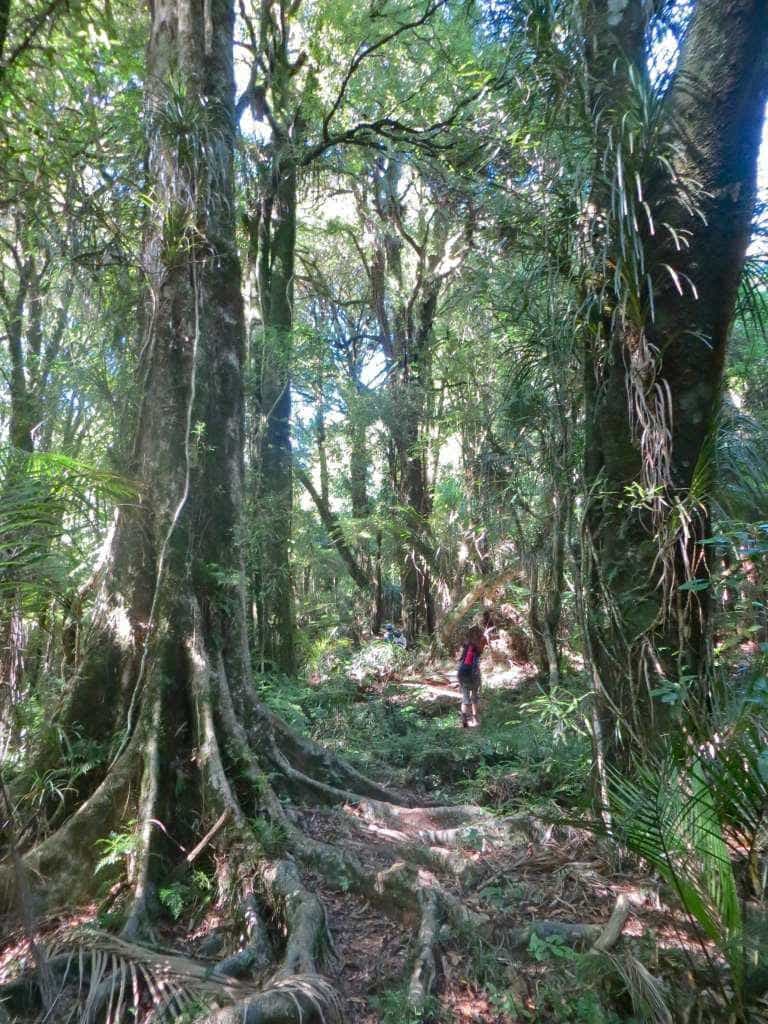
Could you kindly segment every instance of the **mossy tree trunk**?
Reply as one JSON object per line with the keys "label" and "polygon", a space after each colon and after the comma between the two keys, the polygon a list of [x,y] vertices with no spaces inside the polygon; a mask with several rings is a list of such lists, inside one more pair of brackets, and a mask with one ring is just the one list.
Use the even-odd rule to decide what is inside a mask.
{"label": "mossy tree trunk", "polygon": [[[39,871],[52,879],[44,898],[53,901],[88,890],[97,853],[94,840],[121,825],[122,795],[137,822],[130,878],[135,896],[126,928],[130,935],[144,928],[157,872],[162,865],[159,820],[179,839],[229,798],[210,718],[213,681],[226,678],[231,698],[241,702],[249,679],[240,531],[243,491],[243,420],[242,377],[244,330],[239,263],[234,243],[233,196],[234,81],[232,67],[233,6],[229,0],[212,0],[206,13],[195,0],[155,0],[147,53],[146,100],[151,197],[143,246],[147,313],[138,377],[139,405],[129,476],[139,484],[139,500],[122,509],[102,569],[97,610],[99,637],[77,678],[66,718],[69,727],[110,747],[111,765],[99,784],[95,776],[79,795],[84,800],[63,826],[28,854]],[[200,778],[188,785],[183,753],[197,750]]]}
{"label": "mossy tree trunk", "polygon": [[706,594],[707,560],[702,542],[709,530],[706,482],[708,449],[719,408],[724,360],[755,202],[756,167],[768,85],[768,9],[760,0],[700,1],[695,5],[673,81],[663,98],[652,98],[645,71],[646,7],[638,0],[619,5],[593,0],[588,9],[586,44],[587,89],[594,126],[595,172],[588,216],[594,265],[590,291],[591,333],[586,352],[586,481],[590,496],[585,526],[592,650],[599,676],[598,703],[600,729],[609,759],[621,760],[658,742],[673,724],[667,706],[656,701],[651,691],[665,686],[693,709],[706,709],[709,631]]}
{"label": "mossy tree trunk", "polygon": [[295,599],[290,550],[292,534],[293,490],[291,431],[294,292],[298,169],[304,130],[301,111],[304,82],[297,74],[307,56],[294,60],[292,35],[301,4],[262,4],[252,13],[242,6],[253,59],[251,80],[238,104],[238,111],[248,104],[254,118],[263,124],[268,140],[246,144],[246,153],[253,151],[253,183],[245,222],[250,242],[250,272],[254,279],[258,320],[254,320],[250,339],[254,402],[253,487],[254,509],[258,522],[254,543],[253,595],[255,604],[257,645],[262,661],[290,674],[296,670]]}
{"label": "mossy tree trunk", "polygon": [[292,142],[277,135],[273,138],[267,167],[262,171],[256,219],[257,245],[256,269],[260,318],[252,344],[255,385],[256,461],[254,468],[255,509],[259,522],[255,546],[254,595],[257,612],[257,644],[263,659],[289,674],[296,669],[294,594],[290,554],[292,530],[293,484],[291,437],[291,373],[293,314],[293,292],[296,228],[296,169],[291,153]]}

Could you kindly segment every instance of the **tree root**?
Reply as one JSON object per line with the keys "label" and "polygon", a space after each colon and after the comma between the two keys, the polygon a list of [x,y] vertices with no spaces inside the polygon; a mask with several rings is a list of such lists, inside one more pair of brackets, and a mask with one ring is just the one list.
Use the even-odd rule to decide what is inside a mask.
{"label": "tree root", "polygon": [[138,939],[145,931],[150,935],[148,920],[148,900],[152,890],[151,857],[154,844],[154,834],[159,813],[159,789],[160,757],[159,748],[161,724],[161,701],[159,693],[155,693],[152,700],[151,723],[144,754],[144,768],[139,806],[137,846],[132,858],[132,864],[128,879],[133,891],[132,906],[127,920],[121,932],[122,937],[130,941]]}
{"label": "tree root", "polygon": [[246,694],[250,710],[254,718],[254,726],[263,740],[265,734],[272,740],[266,752],[268,757],[274,760],[278,768],[283,769],[286,761],[304,782],[309,779],[310,785],[319,779],[341,794],[366,797],[394,804],[408,806],[414,802],[407,796],[371,780],[321,745],[306,737],[300,736],[259,701],[253,691],[248,690]]}
{"label": "tree root", "polygon": [[613,948],[621,937],[621,933],[631,911],[631,899],[626,893],[620,893],[617,898],[611,915],[602,932],[592,946],[592,952],[606,952]]}
{"label": "tree root", "polygon": [[253,895],[249,894],[245,899],[242,910],[245,923],[245,936],[248,942],[245,948],[219,962],[214,969],[216,973],[236,978],[240,978],[249,975],[262,975],[274,962],[275,956],[271,940],[257,902]]}
{"label": "tree root", "polygon": [[412,1009],[416,1011],[422,1009],[429,999],[436,994],[442,974],[439,939],[441,927],[440,901],[438,895],[434,892],[428,890],[421,893],[419,897],[421,908],[421,921],[417,937],[415,962],[412,971],[408,991],[408,1001]]}
{"label": "tree root", "polygon": [[317,896],[309,893],[302,883],[294,862],[282,860],[271,866],[263,867],[260,873],[263,886],[272,905],[281,906],[284,925],[287,930],[287,942],[281,965],[276,975],[277,979],[298,974],[308,975],[316,973],[327,952],[332,949],[332,941],[328,929],[323,905]]}
{"label": "tree root", "polygon": [[225,1009],[220,1010],[203,1019],[208,1024],[302,1024],[340,1022],[343,1016],[340,1001],[332,985],[318,971],[333,947],[322,902],[306,890],[293,863],[283,860],[260,869],[260,880],[268,901],[279,910],[288,936],[280,966],[262,992]]}
{"label": "tree root", "polygon": [[296,975],[276,981],[270,988],[249,1000],[218,1011],[203,1018],[197,1018],[198,1024],[341,1024],[343,1017],[341,1003],[332,985],[317,974],[306,976]]}
{"label": "tree root", "polygon": [[[502,843],[506,846],[521,847],[535,840],[537,833],[541,831],[541,825],[535,818],[526,815],[502,818],[497,817],[480,807],[469,805],[453,807],[420,807],[404,808],[383,803],[366,800],[357,802],[354,808],[371,827],[382,834],[431,847],[474,848],[478,842],[484,846]],[[382,829],[378,823],[384,821],[395,829]]]}

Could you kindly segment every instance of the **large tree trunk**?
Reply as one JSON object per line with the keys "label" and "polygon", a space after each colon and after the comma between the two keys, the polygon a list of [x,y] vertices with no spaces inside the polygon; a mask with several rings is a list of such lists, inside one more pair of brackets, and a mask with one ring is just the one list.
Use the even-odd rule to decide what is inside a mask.
{"label": "large tree trunk", "polygon": [[[592,575],[588,581],[592,648],[600,675],[599,714],[608,757],[621,758],[662,738],[668,725],[650,691],[660,686],[677,687],[680,698],[700,708],[706,704],[708,628],[706,590],[706,560],[700,542],[707,534],[706,447],[718,412],[726,344],[750,230],[755,194],[756,166],[768,84],[766,57],[768,10],[762,0],[700,0],[695,6],[675,78],[654,119],[641,123],[639,94],[648,91],[644,67],[644,5],[634,0],[617,13],[603,0],[593,0],[588,11],[587,69],[597,151],[591,207],[597,287],[592,296],[593,340],[586,354],[586,480],[590,493],[585,535]],[[661,149],[670,161],[666,168],[656,159]]]}
{"label": "large tree trunk", "polygon": [[259,521],[255,560],[254,593],[257,611],[258,648],[263,658],[288,674],[296,669],[294,596],[290,557],[292,529],[293,483],[291,441],[291,362],[293,319],[293,293],[296,227],[296,169],[288,140],[275,138],[268,171],[263,175],[258,215],[258,286],[261,326],[255,352],[257,438],[255,476],[255,506]]}
{"label": "large tree trunk", "polygon": [[[146,70],[150,168],[154,194],[143,247],[149,314],[138,374],[141,397],[131,471],[140,488],[139,501],[123,508],[98,571],[102,584],[95,617],[101,630],[77,679],[66,722],[83,737],[111,743],[109,768],[83,786],[79,803],[53,832],[41,818],[39,841],[24,853],[35,898],[43,906],[69,905],[94,895],[98,840],[135,819],[135,839],[128,874],[132,895],[124,935],[134,937],[149,925],[158,873],[178,857],[178,843],[192,851],[203,835],[217,869],[223,906],[239,902],[261,856],[246,817],[263,816],[282,831],[296,855],[367,891],[375,884],[356,862],[305,837],[283,811],[269,776],[284,789],[337,803],[366,798],[389,800],[391,794],[315,744],[294,734],[256,700],[249,664],[242,547],[244,319],[234,227],[233,153],[235,120],[232,54],[233,0],[212,0],[205,10],[196,0],[155,0]],[[314,970],[324,932],[316,928],[289,941],[284,964],[289,973]],[[264,884],[275,913],[285,914],[285,888],[275,879]],[[11,891],[10,868],[0,866],[0,904]]]}

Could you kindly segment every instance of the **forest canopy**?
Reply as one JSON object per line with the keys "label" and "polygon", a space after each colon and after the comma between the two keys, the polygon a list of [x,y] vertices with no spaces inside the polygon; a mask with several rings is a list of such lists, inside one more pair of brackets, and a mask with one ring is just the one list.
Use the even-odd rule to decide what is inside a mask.
{"label": "forest canopy", "polygon": [[762,1021],[767,1010],[768,395],[768,6],[761,0],[189,0],[0,0],[0,920],[0,1020],[361,1021]]}

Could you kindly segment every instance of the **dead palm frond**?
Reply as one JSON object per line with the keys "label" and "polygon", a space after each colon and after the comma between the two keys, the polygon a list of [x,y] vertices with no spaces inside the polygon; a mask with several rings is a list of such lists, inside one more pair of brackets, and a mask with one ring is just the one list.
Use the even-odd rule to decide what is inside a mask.
{"label": "dead palm frond", "polygon": [[94,1024],[99,1019],[115,1024],[136,1019],[141,1013],[148,1014],[145,1019],[154,1021],[173,1020],[192,1006],[209,1007],[214,1004],[238,1002],[259,992],[261,987],[215,974],[209,963],[198,961],[178,953],[155,950],[129,942],[110,934],[87,928],[70,933],[59,947],[51,949],[51,961],[58,965],[63,988],[67,985],[76,986],[76,998],[66,1019],[73,1024]]}
{"label": "dead palm frond", "polygon": [[315,1018],[330,1024],[338,1024],[343,1016],[339,997],[330,983],[318,975],[276,975],[262,982],[238,980],[218,972],[210,962],[196,960],[179,952],[146,947],[91,928],[72,930],[50,952],[49,964],[55,965],[58,988],[55,1003],[56,1018],[70,1024],[123,1023],[139,1019],[156,1024],[178,1020],[206,1020],[222,1006],[239,1007],[257,1002],[266,1008],[287,1002],[296,1008],[296,1020]]}
{"label": "dead palm frond", "polygon": [[673,1018],[668,1005],[668,995],[662,982],[650,972],[640,960],[627,952],[622,955],[606,954],[608,959],[616,973],[621,978],[632,1003],[633,1010],[638,1019],[649,1024],[673,1024]]}

